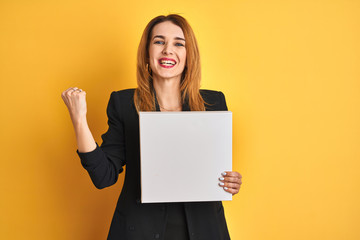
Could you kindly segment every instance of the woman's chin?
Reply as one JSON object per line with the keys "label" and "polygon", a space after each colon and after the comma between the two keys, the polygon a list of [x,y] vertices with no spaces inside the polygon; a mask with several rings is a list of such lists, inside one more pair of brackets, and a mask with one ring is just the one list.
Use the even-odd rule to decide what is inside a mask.
{"label": "woman's chin", "polygon": [[173,80],[177,81],[176,80],[180,81],[181,78],[181,74],[157,74],[159,75],[154,75],[154,77],[153,77],[155,81],[158,80]]}

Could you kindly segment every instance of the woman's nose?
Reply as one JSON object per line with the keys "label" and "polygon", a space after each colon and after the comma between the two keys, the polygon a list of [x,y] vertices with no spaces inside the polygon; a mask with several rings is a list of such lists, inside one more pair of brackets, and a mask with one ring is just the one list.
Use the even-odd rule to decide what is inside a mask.
{"label": "woman's nose", "polygon": [[164,55],[172,54],[173,52],[171,45],[167,44],[165,44],[162,52]]}

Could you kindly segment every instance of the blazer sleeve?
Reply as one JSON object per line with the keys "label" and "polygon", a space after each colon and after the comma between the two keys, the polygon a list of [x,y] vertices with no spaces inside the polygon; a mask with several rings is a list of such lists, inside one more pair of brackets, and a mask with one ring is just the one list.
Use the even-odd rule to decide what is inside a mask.
{"label": "blazer sleeve", "polygon": [[228,110],[224,94],[220,91],[218,93],[219,97],[219,101],[221,110],[227,111]]}
{"label": "blazer sleeve", "polygon": [[76,151],[80,158],[82,166],[86,169],[94,185],[99,189],[101,189],[112,185],[116,183],[118,178],[118,174],[122,172],[125,164],[125,153],[124,130],[123,122],[119,113],[120,106],[120,100],[115,91],[111,95],[107,108],[108,124],[108,129],[106,133],[101,136],[103,141],[100,148],[96,142],[96,149],[90,152],[82,153]]}

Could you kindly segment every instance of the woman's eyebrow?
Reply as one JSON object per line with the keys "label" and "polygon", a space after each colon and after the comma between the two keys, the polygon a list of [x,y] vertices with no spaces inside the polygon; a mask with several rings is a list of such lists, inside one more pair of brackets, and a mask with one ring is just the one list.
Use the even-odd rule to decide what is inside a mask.
{"label": "woman's eyebrow", "polygon": [[176,40],[180,40],[185,41],[185,39],[180,37],[175,37]]}
{"label": "woman's eyebrow", "polygon": [[[162,35],[155,35],[153,38],[153,39],[158,38],[164,39],[166,38]],[[180,40],[185,41],[185,39],[180,37],[175,37],[175,40]]]}
{"label": "woman's eyebrow", "polygon": [[166,38],[162,35],[155,35],[153,38],[153,39],[158,38],[164,39]]}

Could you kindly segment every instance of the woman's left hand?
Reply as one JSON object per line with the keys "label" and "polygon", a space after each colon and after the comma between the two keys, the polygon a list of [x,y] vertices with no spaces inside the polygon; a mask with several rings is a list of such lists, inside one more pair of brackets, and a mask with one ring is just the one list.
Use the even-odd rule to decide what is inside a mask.
{"label": "woman's left hand", "polygon": [[233,171],[226,171],[221,174],[222,175],[219,179],[220,183],[219,182],[219,186],[223,187],[224,190],[234,195],[238,193],[242,183],[242,176],[240,173]]}

